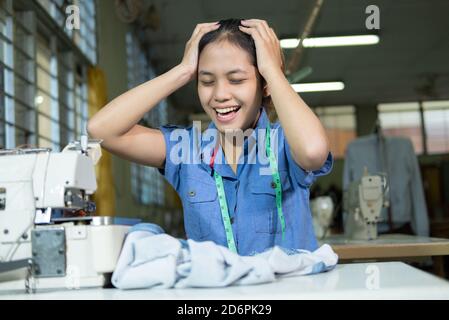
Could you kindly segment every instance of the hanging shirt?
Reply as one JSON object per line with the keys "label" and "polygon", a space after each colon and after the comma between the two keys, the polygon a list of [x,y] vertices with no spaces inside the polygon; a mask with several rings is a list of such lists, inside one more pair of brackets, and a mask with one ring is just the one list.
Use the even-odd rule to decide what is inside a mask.
{"label": "hanging shirt", "polygon": [[[348,187],[350,182],[360,179],[363,175],[366,166],[370,174],[375,174],[381,172],[387,173],[387,180],[390,186],[389,192],[389,196],[393,226],[395,228],[400,227],[407,223],[411,223],[411,227],[416,234],[420,236],[429,236],[429,224],[419,165],[412,143],[410,139],[398,137],[383,137],[384,141],[383,148],[384,162],[380,157],[378,137],[374,134],[359,138],[353,141],[348,145],[344,164],[343,183],[344,190]],[[388,222],[387,210],[383,208],[382,215],[383,222],[379,223],[378,227],[380,232],[388,231]]]}
{"label": "hanging shirt", "polygon": [[[218,148],[213,169],[222,176],[231,223],[237,251],[241,255],[253,255],[277,245],[286,248],[314,251],[318,246],[314,233],[309,203],[309,188],[318,176],[329,173],[332,167],[333,159],[330,153],[324,165],[317,171],[305,171],[293,159],[283,130],[278,122],[271,125],[273,150],[277,157],[278,168],[282,186],[282,205],[286,228],[284,241],[282,239],[281,224],[278,218],[275,193],[269,162],[265,154],[265,130],[269,120],[265,111],[262,107],[260,116],[253,131],[244,141],[244,147],[235,173],[226,161],[222,148]],[[183,205],[185,230],[188,238],[197,241],[210,240],[220,245],[227,246],[226,235],[220,209],[216,186],[209,161],[218,138],[218,132],[215,125],[212,121],[203,135],[195,126],[184,128],[170,125],[160,127],[166,143],[166,159],[164,168],[159,170],[180,196]]]}

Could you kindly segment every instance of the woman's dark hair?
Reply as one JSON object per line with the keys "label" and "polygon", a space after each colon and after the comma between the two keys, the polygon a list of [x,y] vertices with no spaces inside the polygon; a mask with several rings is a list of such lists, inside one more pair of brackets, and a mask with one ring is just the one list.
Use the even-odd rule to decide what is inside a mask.
{"label": "woman's dark hair", "polygon": [[[238,26],[242,26],[241,19],[228,19],[219,21],[220,27],[217,29],[207,33],[200,39],[199,46],[198,57],[208,44],[216,42],[224,41],[224,40],[239,47],[248,53],[252,64],[257,68],[257,59],[255,43],[251,35],[245,33],[240,30]],[[272,113],[274,111],[274,107],[272,106],[271,97],[263,97],[262,104],[266,109],[268,113]],[[261,84],[262,88],[265,84],[265,80],[260,74]]]}
{"label": "woman's dark hair", "polygon": [[217,42],[225,40],[237,46],[246,51],[249,55],[251,59],[252,64],[257,68],[257,60],[255,43],[253,39],[250,35],[243,32],[239,30],[239,26],[242,26],[241,19],[228,19],[219,21],[220,27],[213,31],[207,33],[200,39],[199,46],[199,56],[203,49],[210,43]]}

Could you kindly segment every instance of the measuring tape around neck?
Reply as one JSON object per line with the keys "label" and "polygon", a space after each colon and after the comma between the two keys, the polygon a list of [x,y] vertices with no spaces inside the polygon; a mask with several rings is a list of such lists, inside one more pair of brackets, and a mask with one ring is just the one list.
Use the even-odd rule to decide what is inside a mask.
{"label": "measuring tape around neck", "polygon": [[[210,162],[210,166],[212,170],[217,190],[222,219],[224,225],[228,248],[233,252],[237,253],[237,249],[232,229],[223,181],[221,176],[214,170],[214,162],[219,146],[218,143],[213,152]],[[269,160],[271,170],[275,189],[277,212],[281,223],[282,235],[282,241],[285,237],[285,221],[282,208],[282,187],[276,159],[271,149],[271,141],[270,137],[271,129],[269,122],[266,128],[266,153]]]}

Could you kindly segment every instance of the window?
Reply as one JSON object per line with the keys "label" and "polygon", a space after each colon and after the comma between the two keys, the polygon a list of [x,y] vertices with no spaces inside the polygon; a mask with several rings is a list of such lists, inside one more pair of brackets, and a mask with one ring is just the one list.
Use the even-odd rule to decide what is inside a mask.
{"label": "window", "polygon": [[326,130],[329,139],[331,151],[335,158],[343,158],[345,155],[347,144],[356,137],[356,127],[355,106],[329,106],[327,107],[318,107],[314,109],[321,122]]}
{"label": "window", "polygon": [[397,103],[379,104],[378,107],[379,117],[383,133],[388,136],[401,136],[410,138],[414,146],[415,152],[419,154],[423,153],[423,143],[422,134],[421,117],[419,107],[419,103],[415,102],[408,102],[406,103]]}
{"label": "window", "polygon": [[76,72],[73,67],[74,65],[74,57],[72,52],[65,52],[58,55],[58,70],[59,92],[60,114],[61,125],[60,128],[60,136],[62,141],[73,141],[79,138],[79,132],[77,132],[76,123],[75,100],[75,74]]}
{"label": "window", "polygon": [[1,116],[0,118],[2,130],[0,145],[6,148],[14,148],[17,146],[36,145],[34,104],[35,76],[35,57],[34,52],[35,44],[33,35],[35,28],[35,18],[33,14],[29,12],[13,12],[13,1],[0,1],[1,31],[1,36],[0,40],[1,54],[0,59],[2,78],[2,85],[0,89]]}
{"label": "window", "polygon": [[[22,146],[47,147],[57,151],[74,139],[79,139],[80,134],[84,133],[87,119],[88,106],[87,99],[87,84],[86,71],[89,64],[88,59],[76,50],[77,43],[66,41],[67,34],[63,32],[54,32],[51,26],[46,25],[43,21],[49,21],[38,15],[47,14],[35,9],[31,1],[25,1],[14,7],[19,1],[3,0],[0,4],[0,140],[0,146],[11,149]],[[40,4],[51,6],[65,1],[36,1]],[[87,7],[95,8],[94,1],[84,1],[91,3]],[[81,23],[80,35],[84,32]],[[64,30],[65,24],[60,29]]]}
{"label": "window", "polygon": [[[132,190],[133,196],[139,203],[147,205],[158,205],[163,206],[165,201],[164,194],[165,183],[163,178],[155,168],[134,164],[131,164]],[[126,37],[127,49],[128,73],[128,85],[130,89],[143,83],[157,76],[149,62],[144,50],[139,44],[137,39],[132,33],[128,33]],[[167,122],[167,101],[163,100],[145,115],[140,124],[155,128]]]}
{"label": "window", "polygon": [[35,103],[38,116],[37,124],[38,132],[38,145],[41,147],[47,147],[57,151],[60,147],[59,128],[59,118],[58,101],[56,57],[50,48],[51,44],[42,37],[38,37],[37,45],[36,58],[37,89]]}
{"label": "window", "polygon": [[[57,24],[72,40],[76,44],[83,54],[85,54],[92,64],[96,64],[97,60],[96,49],[96,18],[95,1],[91,0],[38,0],[38,2],[49,14],[53,18]],[[66,27],[66,22],[68,15],[75,13],[71,10],[67,10],[67,6],[74,6],[78,9],[79,17],[79,29]]]}
{"label": "window", "polygon": [[449,101],[429,101],[427,102],[423,102],[423,112],[426,135],[426,141],[427,151],[429,154],[438,153],[449,153]]}
{"label": "window", "polygon": [[1,42],[0,40],[1,68],[1,85],[1,92],[0,117],[2,130],[0,131],[2,140],[1,140],[0,145],[5,148],[9,148],[11,145],[15,145],[15,132],[13,127],[15,118],[13,101],[14,93],[13,70],[13,27],[12,18],[10,14],[11,10],[11,1],[6,7],[6,3],[1,3],[0,14]]}

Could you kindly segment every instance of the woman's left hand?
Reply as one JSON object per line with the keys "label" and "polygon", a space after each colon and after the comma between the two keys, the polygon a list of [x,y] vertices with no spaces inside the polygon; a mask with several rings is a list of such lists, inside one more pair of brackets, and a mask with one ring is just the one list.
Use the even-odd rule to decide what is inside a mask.
{"label": "woman's left hand", "polygon": [[240,23],[244,26],[239,26],[239,29],[243,32],[251,35],[255,42],[258,68],[261,75],[266,79],[274,72],[278,73],[283,71],[283,63],[281,55],[280,43],[273,29],[269,27],[269,26],[265,20],[253,19],[243,20]]}

